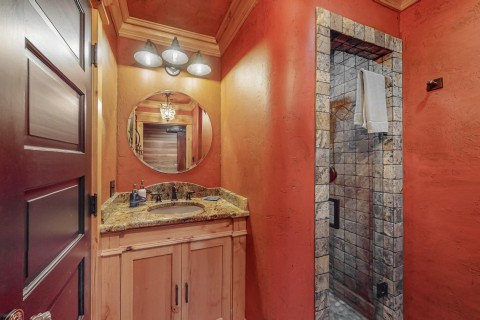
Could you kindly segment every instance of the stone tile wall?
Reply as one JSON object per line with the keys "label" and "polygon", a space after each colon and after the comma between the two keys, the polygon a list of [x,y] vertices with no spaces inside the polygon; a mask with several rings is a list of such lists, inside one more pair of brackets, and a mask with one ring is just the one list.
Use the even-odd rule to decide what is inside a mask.
{"label": "stone tile wall", "polygon": [[[317,8],[316,41],[317,56],[316,85],[316,97],[315,101],[316,121],[315,217],[315,319],[329,319],[327,292],[331,277],[335,282],[335,274],[330,277],[329,254],[329,180],[328,176],[331,142],[340,144],[339,139],[345,139],[345,131],[355,131],[355,143],[360,142],[359,147],[369,150],[367,163],[356,163],[357,152],[355,152],[355,169],[359,178],[369,180],[373,193],[368,202],[364,191],[355,192],[355,197],[348,201],[344,201],[343,221],[344,233],[344,244],[347,225],[346,221],[354,221],[346,218],[346,209],[353,209],[354,200],[356,209],[355,242],[356,255],[355,259],[356,269],[348,269],[350,276],[356,283],[369,280],[359,280],[359,261],[365,262],[365,255],[373,256],[373,265],[366,266],[360,262],[362,273],[370,268],[373,279],[371,292],[364,295],[372,297],[376,319],[403,319],[403,170],[402,147],[402,47],[401,40],[367,26],[362,25],[321,8]],[[374,135],[362,141],[360,133],[353,129],[340,130],[338,136],[330,138],[330,89],[331,73],[330,30],[334,30],[389,49],[394,51],[368,67],[393,79],[393,86],[387,89],[387,105],[389,121],[389,131],[387,135]],[[365,250],[366,244],[358,245],[357,233],[365,234],[361,227],[357,232],[358,219],[362,219],[360,225],[367,226],[363,219],[368,219],[368,230],[374,234],[370,241],[370,252],[361,252],[363,259],[358,256],[358,248]],[[352,161],[352,155],[343,155],[343,160],[343,170],[344,196],[346,191],[346,180],[353,184],[353,178],[346,178],[351,170],[346,161]],[[377,282],[387,282],[389,289],[387,297],[376,299],[376,288]],[[337,113],[346,117],[353,107],[346,102]],[[357,213],[363,212],[367,202],[372,209],[368,217]],[[351,264],[345,263],[345,253],[343,257],[344,276],[346,266]],[[341,252],[337,251],[337,260],[341,260]],[[363,171],[370,166],[370,174]],[[332,265],[335,267],[335,250]],[[353,224],[348,225],[349,230],[353,230]],[[359,203],[363,210],[357,210]]]}
{"label": "stone tile wall", "polygon": [[373,282],[373,202],[373,163],[374,135],[367,133],[366,129],[353,125],[353,119],[356,103],[357,75],[360,68],[375,72],[381,70],[381,64],[361,57],[335,50],[330,56],[330,84],[331,88],[330,93],[330,164],[337,170],[338,176],[336,180],[330,184],[330,197],[340,200],[340,229],[330,229],[330,239],[329,243],[330,253],[330,287],[338,297],[353,305],[365,316],[372,318],[374,313],[372,288]]}

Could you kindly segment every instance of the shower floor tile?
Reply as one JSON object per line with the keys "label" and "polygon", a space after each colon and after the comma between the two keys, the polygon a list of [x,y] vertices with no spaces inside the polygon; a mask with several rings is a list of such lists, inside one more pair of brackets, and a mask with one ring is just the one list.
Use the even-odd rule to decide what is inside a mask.
{"label": "shower floor tile", "polygon": [[329,302],[329,314],[330,320],[369,320],[363,316],[336,296],[329,290],[328,296]]}

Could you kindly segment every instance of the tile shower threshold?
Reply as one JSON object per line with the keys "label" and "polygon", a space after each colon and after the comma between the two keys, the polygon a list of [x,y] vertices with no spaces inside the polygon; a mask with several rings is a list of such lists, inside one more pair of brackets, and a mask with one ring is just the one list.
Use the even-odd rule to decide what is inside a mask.
{"label": "tile shower threshold", "polygon": [[342,300],[336,296],[333,292],[329,290],[328,294],[329,308],[329,319],[332,320],[369,320],[363,316],[358,312]]}

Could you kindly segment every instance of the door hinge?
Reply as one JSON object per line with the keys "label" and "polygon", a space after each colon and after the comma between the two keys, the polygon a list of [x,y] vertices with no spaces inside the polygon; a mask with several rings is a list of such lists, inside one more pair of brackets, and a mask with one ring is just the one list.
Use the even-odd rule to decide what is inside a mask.
{"label": "door hinge", "polygon": [[94,195],[89,195],[88,200],[89,198],[89,211],[90,215],[97,216],[97,194],[92,194]]}
{"label": "door hinge", "polygon": [[96,43],[91,45],[91,64],[97,67],[98,59],[98,44]]}

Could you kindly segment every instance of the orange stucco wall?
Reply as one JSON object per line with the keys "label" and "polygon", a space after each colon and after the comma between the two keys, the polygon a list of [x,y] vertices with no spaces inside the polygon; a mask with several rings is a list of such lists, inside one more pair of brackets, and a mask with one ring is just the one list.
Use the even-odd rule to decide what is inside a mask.
{"label": "orange stucco wall", "polygon": [[314,143],[315,51],[315,6],[321,6],[357,21],[397,36],[399,32],[398,14],[369,0],[343,1],[275,1],[259,0],[257,4],[222,59],[222,132],[221,185],[248,198],[250,211],[247,256],[247,319],[253,320],[314,319]]}
{"label": "orange stucco wall", "polygon": [[[178,77],[170,77],[163,68],[150,69],[139,67],[133,59],[134,52],[142,48],[145,43],[124,38],[118,38],[118,90],[117,135],[118,162],[117,177],[117,191],[130,191],[134,183],[139,185],[141,179],[148,185],[168,181],[181,181],[194,183],[209,187],[218,187],[220,183],[220,59],[211,57],[205,57],[212,66],[212,74],[205,78],[196,78],[183,71]],[[207,156],[198,166],[187,172],[176,174],[163,174],[148,167],[136,158],[129,146],[127,136],[127,120],[132,110],[136,104],[154,93],[163,90],[170,90],[179,91],[189,95],[198,102],[209,115],[213,130],[213,137],[211,149]],[[157,45],[159,51],[164,49]]]}
{"label": "orange stucco wall", "polygon": [[[404,157],[405,179],[404,192],[405,272],[404,281],[405,319],[411,320],[430,319],[441,320],[480,319],[480,251],[479,247],[480,213],[480,112],[479,106],[480,62],[480,0],[449,0],[435,1],[423,0],[401,14],[401,30],[404,42],[403,66],[404,70],[403,92],[404,100]],[[444,89],[428,93],[425,89],[427,80],[444,76]]]}

